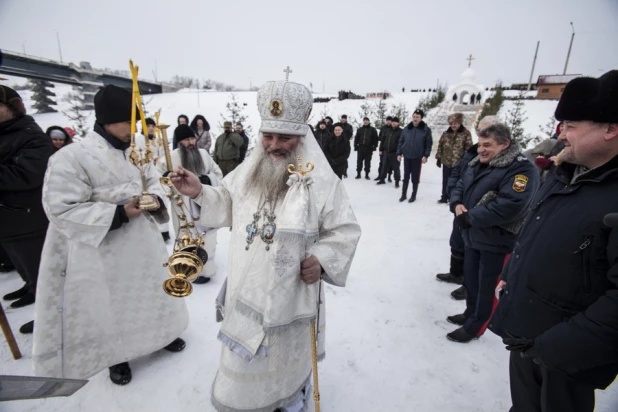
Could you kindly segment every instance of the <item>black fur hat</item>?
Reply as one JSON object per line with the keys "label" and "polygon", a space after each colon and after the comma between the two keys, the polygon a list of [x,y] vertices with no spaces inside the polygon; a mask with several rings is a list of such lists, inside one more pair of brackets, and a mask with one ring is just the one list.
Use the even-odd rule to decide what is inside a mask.
{"label": "black fur hat", "polygon": [[175,136],[178,142],[187,138],[195,138],[195,134],[193,130],[188,125],[182,124],[177,127],[174,132],[174,136]]}
{"label": "black fur hat", "polygon": [[145,122],[147,126],[149,125],[156,126],[156,122],[151,118],[147,118],[146,117]]}
{"label": "black fur hat", "polygon": [[555,116],[558,121],[581,121],[585,120],[600,123],[618,123],[618,70],[612,70],[597,79],[589,77],[581,77],[571,80],[566,86],[555,112]]}

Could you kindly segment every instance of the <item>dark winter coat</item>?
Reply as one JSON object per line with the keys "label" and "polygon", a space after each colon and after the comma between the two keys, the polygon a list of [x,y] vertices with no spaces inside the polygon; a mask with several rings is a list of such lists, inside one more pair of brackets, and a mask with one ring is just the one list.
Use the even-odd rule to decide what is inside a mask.
{"label": "dark winter coat", "polygon": [[[535,167],[521,152],[521,148],[515,141],[488,164],[480,164],[480,155],[473,159],[450,195],[450,204],[452,213],[458,204],[463,204],[467,210],[468,222],[472,228],[462,230],[462,235],[466,246],[477,250],[508,254],[513,248],[517,234],[529,206],[540,184],[540,177]],[[490,192],[497,194],[497,198],[485,204],[487,197]]]}
{"label": "dark winter coat", "polygon": [[508,284],[490,324],[491,331],[502,336],[506,331],[533,340],[539,357],[549,369],[561,371],[577,381],[605,389],[618,375],[618,229],[605,227],[602,220],[606,214],[618,212],[618,156],[605,165],[580,176],[571,184],[575,166],[571,164],[562,164],[550,174],[536,196],[512,255],[501,276]]}
{"label": "dark winter coat", "polygon": [[469,162],[473,160],[478,154],[478,143],[470,147],[458,163],[453,169],[449,177],[446,191],[449,198],[452,190],[457,184],[461,177],[467,169]]}
{"label": "dark winter coat", "polygon": [[326,128],[323,130],[318,128],[314,131],[314,135],[318,143],[323,150],[324,150],[324,144],[333,136],[331,132]]}
{"label": "dark winter coat", "polygon": [[398,148],[399,142],[403,129],[400,127],[394,128],[390,127],[390,132],[385,131],[383,135],[383,139],[380,144],[379,151],[386,153],[396,153]]}
{"label": "dark winter coat", "polygon": [[450,127],[443,133],[439,141],[438,147],[435,158],[440,160],[441,164],[449,168],[455,167],[466,152],[473,144],[473,143],[470,131],[462,125],[457,131],[453,131]]}
{"label": "dark winter coat", "polygon": [[42,187],[49,157],[55,152],[50,139],[41,129],[29,115],[0,123],[0,239],[6,239],[43,231],[47,230],[48,220],[43,209],[42,200]]}
{"label": "dark winter coat", "polygon": [[385,125],[381,127],[379,132],[378,139],[381,142],[386,138],[388,134],[392,133],[393,128],[391,127],[393,126]]}
{"label": "dark winter coat", "polygon": [[239,163],[242,163],[245,159],[249,144],[249,139],[244,130],[238,134],[243,138],[243,143],[242,145],[239,149]]}
{"label": "dark winter coat", "polygon": [[419,127],[414,127],[413,123],[411,123],[403,129],[399,144],[397,151],[397,155],[403,155],[404,158],[413,159],[429,158],[432,146],[432,137],[431,130],[422,120],[418,126]]}
{"label": "dark winter coat", "polygon": [[363,126],[357,129],[357,132],[354,141],[354,150],[369,151],[375,151],[378,145],[378,135],[377,131],[373,126],[367,125],[368,126]]}
{"label": "dark winter coat", "polygon": [[349,140],[342,134],[340,137],[332,136],[326,143],[323,148],[325,157],[326,157],[335,173],[340,176],[346,173],[348,166],[348,159],[350,155],[351,149]]}
{"label": "dark winter coat", "polygon": [[334,123],[332,131],[334,135],[334,127],[337,126],[341,126],[343,129],[343,136],[347,138],[345,139],[351,140],[354,134],[353,126],[351,125],[352,124],[339,122],[335,124]]}

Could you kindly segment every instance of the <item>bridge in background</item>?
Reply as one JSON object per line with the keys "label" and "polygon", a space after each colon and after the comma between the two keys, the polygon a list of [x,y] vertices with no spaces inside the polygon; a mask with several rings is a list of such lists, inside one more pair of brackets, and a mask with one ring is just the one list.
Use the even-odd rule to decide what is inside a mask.
{"label": "bridge in background", "polygon": [[[79,66],[72,63],[66,64],[55,61],[8,51],[0,51],[0,74],[4,74],[38,80],[43,80],[81,87],[84,98],[84,108],[92,109],[94,95],[101,86],[112,84],[132,91],[132,80],[130,76],[115,74],[100,70],[93,69],[88,62],[81,62]],[[163,93],[164,84],[141,80],[137,80],[141,95]]]}

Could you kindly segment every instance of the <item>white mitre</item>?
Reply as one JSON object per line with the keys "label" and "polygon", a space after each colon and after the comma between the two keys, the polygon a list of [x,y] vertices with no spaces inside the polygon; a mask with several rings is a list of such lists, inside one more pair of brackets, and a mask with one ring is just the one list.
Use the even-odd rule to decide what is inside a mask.
{"label": "white mitre", "polygon": [[285,81],[270,81],[260,88],[258,92],[257,102],[262,123],[259,132],[306,136],[309,129],[306,123],[312,110],[313,100],[312,95],[308,88],[301,84]]}

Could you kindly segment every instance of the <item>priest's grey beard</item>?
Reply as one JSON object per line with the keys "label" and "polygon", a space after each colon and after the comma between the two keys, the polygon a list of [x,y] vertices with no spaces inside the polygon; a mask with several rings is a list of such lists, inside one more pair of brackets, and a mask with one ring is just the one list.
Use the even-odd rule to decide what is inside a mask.
{"label": "priest's grey beard", "polygon": [[297,153],[301,144],[300,142],[295,151],[288,153],[284,159],[275,159],[266,152],[261,144],[256,145],[252,157],[256,156],[249,170],[245,188],[247,193],[259,197],[263,195],[267,198],[273,199],[277,199],[288,190],[287,180],[289,179],[288,164],[297,164]]}
{"label": "priest's grey beard", "polygon": [[190,171],[199,177],[205,174],[205,167],[203,159],[197,147],[187,148],[184,145],[180,144],[178,146],[182,167]]}

